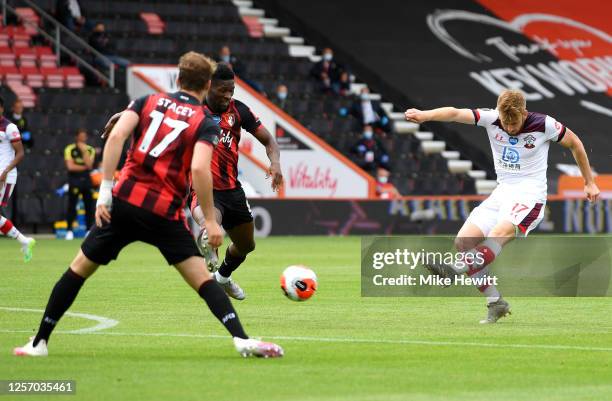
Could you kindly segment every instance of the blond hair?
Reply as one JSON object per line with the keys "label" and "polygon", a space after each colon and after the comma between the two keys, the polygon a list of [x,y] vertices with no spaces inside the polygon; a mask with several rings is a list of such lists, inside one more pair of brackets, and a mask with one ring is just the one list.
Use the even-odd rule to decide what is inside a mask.
{"label": "blond hair", "polygon": [[196,91],[201,91],[205,89],[208,81],[210,81],[216,69],[216,63],[212,60],[202,54],[196,52],[190,51],[180,57],[178,67],[179,68],[178,83],[182,89]]}
{"label": "blond hair", "polygon": [[497,102],[497,109],[500,115],[501,122],[513,123],[519,121],[522,115],[526,110],[526,100],[524,95],[520,90],[510,89],[505,89],[499,96]]}

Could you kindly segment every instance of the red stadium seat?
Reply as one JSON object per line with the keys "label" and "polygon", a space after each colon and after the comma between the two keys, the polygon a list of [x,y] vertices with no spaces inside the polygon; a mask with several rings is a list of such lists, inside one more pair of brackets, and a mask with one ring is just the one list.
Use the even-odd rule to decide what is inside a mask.
{"label": "red stadium seat", "polygon": [[141,12],[140,15],[141,19],[147,24],[148,34],[163,34],[166,24],[161,19],[158,14],[150,12]]}
{"label": "red stadium seat", "polygon": [[43,55],[53,55],[55,54],[53,49],[51,47],[45,46],[36,46],[33,48],[35,52],[39,57]]}
{"label": "red stadium seat", "polygon": [[14,53],[0,53],[0,66],[15,66],[16,64],[16,57]]}
{"label": "red stadium seat", "polygon": [[61,69],[64,76],[66,80],[66,86],[70,88],[82,88],[84,85],[84,81],[85,81],[83,76],[80,72],[77,67],[62,67]]}
{"label": "red stadium seat", "polygon": [[43,86],[44,82],[44,78],[40,71],[37,67],[26,67],[22,66],[19,70],[26,78],[26,84],[31,87],[39,88]]}
{"label": "red stadium seat", "polygon": [[64,86],[64,77],[62,72],[59,68],[55,67],[45,67],[40,69],[41,74],[45,77],[45,83],[47,87],[56,88],[60,88]]}
{"label": "red stadium seat", "polygon": [[15,47],[13,48],[13,52],[18,56],[20,56],[24,54],[29,54],[34,55],[36,54],[33,48],[30,48],[29,46],[27,47]]}
{"label": "red stadium seat", "polygon": [[36,55],[34,54],[24,53],[19,56],[19,62],[20,66],[27,67],[31,67],[36,66]]}
{"label": "red stadium seat", "polygon": [[7,84],[11,81],[20,81],[24,80],[22,75],[19,71],[17,67],[13,66],[0,66],[0,75],[5,82],[7,82]]}

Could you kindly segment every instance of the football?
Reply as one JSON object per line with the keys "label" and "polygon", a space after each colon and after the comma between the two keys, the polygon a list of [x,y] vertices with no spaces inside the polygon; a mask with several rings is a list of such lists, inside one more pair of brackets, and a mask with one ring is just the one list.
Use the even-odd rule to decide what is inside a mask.
{"label": "football", "polygon": [[315,273],[308,267],[300,265],[293,265],[286,268],[283,272],[280,278],[281,288],[286,297],[294,301],[305,301],[311,298],[317,289],[317,278]]}

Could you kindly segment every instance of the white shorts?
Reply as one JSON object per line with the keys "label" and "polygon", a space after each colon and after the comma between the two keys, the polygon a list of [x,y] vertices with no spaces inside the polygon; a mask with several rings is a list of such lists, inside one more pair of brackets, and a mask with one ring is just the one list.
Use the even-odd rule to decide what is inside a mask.
{"label": "white shorts", "polygon": [[498,186],[491,194],[491,195],[472,211],[466,221],[477,226],[483,233],[486,238],[490,232],[500,221],[509,221],[517,228],[517,236],[527,236],[542,220],[544,216],[546,201],[540,196],[531,196],[527,194],[521,194],[519,190],[515,189],[509,189]]}
{"label": "white shorts", "polygon": [[15,183],[9,182],[4,182],[0,187],[0,207],[7,207],[10,196],[11,196],[15,186]]}

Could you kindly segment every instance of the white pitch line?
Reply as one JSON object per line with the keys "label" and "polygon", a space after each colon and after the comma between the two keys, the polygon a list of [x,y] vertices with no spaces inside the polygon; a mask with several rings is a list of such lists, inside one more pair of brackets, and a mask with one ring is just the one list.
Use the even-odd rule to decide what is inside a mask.
{"label": "white pitch line", "polygon": [[[98,322],[98,324],[94,326],[86,328],[66,331],[62,333],[73,334],[87,334],[111,328],[117,325],[119,321],[112,319],[100,316],[90,314],[70,312],[66,312],[65,315],[75,317],[81,318]],[[0,305],[0,310],[4,310],[14,312],[23,312],[44,313],[44,310],[40,309],[19,308],[13,307],[1,307]]]}
{"label": "white pitch line", "polygon": [[[589,351],[612,352],[612,347],[598,347],[548,344],[510,344],[466,342],[422,340],[401,340],[346,338],[324,337],[288,336],[266,336],[266,338],[274,340],[299,341],[310,342],[337,343],[374,344],[405,345],[448,346],[458,346],[484,348],[538,349],[547,350],[568,350]],[[223,335],[190,334],[184,333],[155,333],[101,332],[91,332],[84,334],[89,334],[107,336],[125,336],[148,337],[175,337],[190,338],[213,339],[229,339],[229,336]],[[0,333],[30,333],[33,331],[21,330],[0,330]],[[83,333],[65,332],[58,331],[58,333],[69,334],[83,334]]]}

